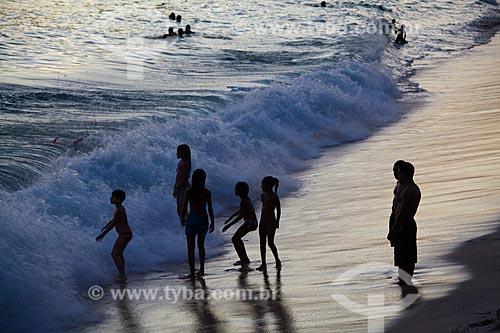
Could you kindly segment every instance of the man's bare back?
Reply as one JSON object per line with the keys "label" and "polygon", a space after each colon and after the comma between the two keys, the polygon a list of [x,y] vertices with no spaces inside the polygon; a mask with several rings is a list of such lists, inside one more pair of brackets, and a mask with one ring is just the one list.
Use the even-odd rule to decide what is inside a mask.
{"label": "man's bare back", "polygon": [[421,198],[421,193],[419,188],[412,180],[406,184],[399,197],[399,204],[396,211],[396,224],[403,223],[415,217]]}

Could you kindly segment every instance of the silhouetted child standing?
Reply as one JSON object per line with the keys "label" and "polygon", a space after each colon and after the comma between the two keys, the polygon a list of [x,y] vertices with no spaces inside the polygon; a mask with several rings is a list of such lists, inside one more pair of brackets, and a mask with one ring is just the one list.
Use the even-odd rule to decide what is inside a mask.
{"label": "silhouetted child standing", "polygon": [[181,216],[181,212],[183,208],[184,193],[190,186],[189,180],[190,176],[191,168],[191,152],[190,147],[186,144],[182,144],[177,147],[176,157],[180,160],[177,167],[176,172],[176,177],[174,186],[173,191],[173,195],[176,199],[177,207],[177,212],[180,221],[186,216]]}
{"label": "silhouetted child standing", "polygon": [[[197,275],[204,276],[205,252],[204,244],[206,235],[209,230],[211,234],[214,230],[214,215],[212,205],[211,191],[205,188],[206,174],[204,170],[200,169],[196,169],[193,173],[192,178],[192,186],[185,191],[184,200],[181,216],[181,224],[186,226],[185,232],[187,241],[189,266],[190,268],[190,274],[186,277],[195,278],[195,254],[194,254],[196,239],[196,235],[199,253],[200,269]],[[188,209],[189,203],[189,214],[186,221],[184,218]],[[210,226],[208,223],[209,216],[211,221]]]}
{"label": "silhouetted child standing", "polygon": [[124,282],[128,279],[125,274],[125,260],[123,254],[124,251],[133,236],[132,231],[129,227],[125,208],[122,204],[126,197],[124,190],[114,190],[110,198],[110,203],[116,206],[113,219],[109,221],[107,225],[100,230],[103,232],[96,237],[96,241],[101,242],[105,235],[114,227],[118,233],[118,237],[116,240],[111,254],[119,273],[118,282]]}
{"label": "silhouetted child standing", "polygon": [[242,238],[248,233],[257,229],[258,224],[253,204],[248,195],[249,193],[249,187],[247,183],[243,182],[238,182],[235,186],[234,193],[241,198],[239,210],[230,216],[224,223],[225,225],[222,230],[224,232],[230,227],[242,219],[244,220],[244,222],[235,233],[232,238],[232,242],[240,260],[233,264],[236,265],[248,266],[251,260],[248,258]]}
{"label": "silhouetted child standing", "polygon": [[279,222],[281,214],[281,209],[280,200],[277,194],[277,190],[279,185],[279,180],[271,176],[267,176],[263,178],[261,186],[263,192],[261,195],[262,206],[261,213],[261,218],[259,226],[260,249],[262,262],[261,266],[258,267],[257,270],[265,271],[267,269],[266,258],[266,237],[267,239],[267,243],[274,256],[277,268],[281,268],[281,262],[278,255],[278,251],[274,242],[274,239],[276,231],[279,227]]}

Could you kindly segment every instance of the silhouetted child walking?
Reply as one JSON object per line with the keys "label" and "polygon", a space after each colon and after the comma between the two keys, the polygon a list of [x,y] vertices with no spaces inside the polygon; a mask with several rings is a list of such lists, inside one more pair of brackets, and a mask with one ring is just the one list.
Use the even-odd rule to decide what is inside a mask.
{"label": "silhouetted child walking", "polygon": [[[271,176],[267,176],[263,178],[261,186],[263,192],[261,195],[262,206],[261,211],[261,218],[259,226],[260,249],[261,255],[262,263],[256,270],[266,271],[267,267],[266,260],[266,237],[267,239],[267,243],[273,254],[275,259],[276,267],[281,269],[281,262],[278,255],[278,251],[274,242],[274,239],[276,231],[279,227],[279,222],[281,214],[281,209],[280,200],[277,194],[277,190],[279,185],[279,180]],[[276,211],[276,217],[275,214],[275,209]]]}
{"label": "silhouetted child walking", "polygon": [[107,225],[101,229],[102,232],[96,237],[96,241],[101,242],[106,234],[115,227],[119,237],[116,240],[111,254],[119,273],[118,282],[124,282],[128,279],[125,274],[125,260],[123,254],[124,251],[133,236],[132,231],[129,227],[125,208],[122,204],[126,197],[124,190],[114,190],[110,198],[110,203],[115,205],[116,208],[114,214],[113,219],[109,221]]}
{"label": "silhouetted child walking", "polygon": [[248,195],[249,193],[249,187],[247,183],[243,182],[238,182],[235,186],[234,193],[241,198],[239,210],[230,216],[224,223],[225,225],[222,230],[224,232],[230,227],[242,219],[244,220],[244,222],[235,233],[232,238],[232,242],[240,260],[233,264],[236,265],[248,266],[250,262],[249,258],[248,258],[242,238],[248,233],[257,229],[258,224],[253,204]]}
{"label": "silhouetted child walking", "polygon": [[[206,174],[204,170],[200,169],[196,169],[193,173],[192,178],[192,186],[188,189],[185,192],[181,214],[181,224],[186,226],[185,230],[187,242],[190,273],[187,277],[191,278],[195,278],[195,254],[194,254],[196,239],[198,235],[197,241],[199,254],[200,269],[197,275],[204,276],[205,252],[204,244],[207,231],[211,233],[214,231],[214,216],[212,204],[211,192],[205,188]],[[189,205],[189,214],[186,221],[184,217]],[[209,227],[208,221],[208,217],[210,217],[211,222]]]}

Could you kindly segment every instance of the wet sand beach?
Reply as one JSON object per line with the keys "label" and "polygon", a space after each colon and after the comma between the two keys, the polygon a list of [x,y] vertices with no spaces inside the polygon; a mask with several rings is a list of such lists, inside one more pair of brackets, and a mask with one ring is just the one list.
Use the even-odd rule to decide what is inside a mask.
{"label": "wet sand beach", "polygon": [[[449,332],[459,326],[477,322],[497,309],[493,305],[500,295],[500,288],[494,284],[499,278],[498,232],[491,234],[498,226],[498,204],[500,200],[500,150],[500,39],[497,35],[490,44],[478,47],[458,57],[444,61],[420,73],[413,79],[429,92],[429,97],[407,103],[412,110],[405,118],[364,141],[324,150],[323,156],[311,161],[308,170],[298,175],[302,189],[282,200],[283,215],[276,241],[283,263],[282,271],[277,271],[268,249],[268,275],[255,271],[239,272],[231,265],[237,258],[228,238],[226,255],[208,259],[205,278],[192,283],[177,277],[188,270],[187,264],[159,267],[158,272],[130,275],[126,288],[155,289],[163,290],[167,287],[187,294],[175,303],[170,299],[114,301],[110,297],[109,285],[105,289],[105,298],[92,303],[103,315],[102,321],[81,327],[79,331],[168,332],[376,332],[386,330],[394,332]],[[411,161],[416,167],[415,179],[422,191],[422,200],[417,216],[419,261],[413,278],[419,297],[396,285],[396,272],[392,264],[392,251],[386,238],[393,188],[392,164],[399,159]],[[247,237],[245,243],[254,268],[259,265],[258,233],[254,232]],[[245,301],[234,296],[241,289],[251,291],[254,299]],[[406,304],[409,308],[399,311],[390,304]],[[220,230],[223,219],[218,218],[216,228]],[[188,289],[200,297],[188,297]]]}

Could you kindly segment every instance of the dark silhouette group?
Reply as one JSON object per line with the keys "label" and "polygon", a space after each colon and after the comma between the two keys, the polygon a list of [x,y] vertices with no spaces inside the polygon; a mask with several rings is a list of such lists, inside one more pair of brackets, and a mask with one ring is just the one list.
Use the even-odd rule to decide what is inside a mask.
{"label": "dark silhouette group", "polygon": [[[203,169],[197,169],[191,174],[191,150],[188,145],[182,144],[177,147],[176,155],[179,160],[176,171],[176,176],[172,194],[177,202],[177,213],[180,223],[185,229],[190,273],[185,277],[193,279],[205,275],[205,236],[215,230],[215,223],[211,191],[205,187],[207,175]],[[262,179],[261,185],[262,193],[260,197],[262,204],[259,224],[253,203],[249,196],[250,186],[245,182],[237,182],[234,188],[234,194],[240,198],[239,209],[225,221],[221,232],[225,232],[232,226],[242,220],[243,222],[236,231],[231,239],[239,259],[234,265],[241,266],[240,271],[249,271],[251,262],[247,254],[242,238],[252,231],[259,230],[261,265],[255,269],[267,272],[266,245],[272,250],[277,270],[281,269],[281,262],[274,240],[281,216],[281,204],[277,192],[280,180],[271,176],[267,176]],[[415,168],[411,163],[399,159],[393,166],[393,174],[397,181],[394,191],[387,238],[394,249],[394,265],[399,267],[399,285],[404,286],[411,285],[417,259],[417,226],[414,218],[421,200],[421,191],[413,179]],[[110,203],[116,206],[113,218],[102,229],[96,239],[99,243],[108,232],[115,228],[118,234],[112,252],[112,257],[119,273],[118,282],[126,282],[124,251],[133,236],[123,204],[127,194],[121,190],[114,190],[110,198]],[[195,272],[195,246],[198,246],[200,267],[198,272]]]}
{"label": "dark silhouette group", "polygon": [[[181,28],[180,28],[175,32],[173,27],[169,27],[168,32],[168,33],[161,36],[162,40],[163,39],[170,37],[182,37],[188,35],[190,35],[194,33],[191,29],[191,24],[190,26],[189,24],[185,26],[185,29]],[[182,19],[181,15],[177,15],[173,12],[169,15],[169,19],[176,21],[177,23],[181,23]]]}
{"label": "dark silhouette group", "polygon": [[[214,232],[215,226],[211,192],[205,187],[206,175],[204,169],[197,169],[193,172],[190,185],[189,179],[191,168],[191,151],[188,145],[182,144],[177,147],[177,157],[179,161],[177,168],[173,194],[177,201],[177,211],[181,225],[185,226],[185,230],[188,247],[188,257],[190,272],[186,277],[204,276],[205,252],[204,243],[207,232]],[[223,232],[227,231],[230,227],[242,220],[243,222],[234,234],[231,239],[239,259],[233,265],[240,266],[242,270],[249,270],[250,259],[247,254],[242,238],[249,233],[259,228],[261,259],[261,264],[257,269],[263,271],[267,271],[266,254],[266,242],[270,248],[275,258],[276,268],[280,269],[281,265],[274,239],[276,231],[279,227],[279,222],[281,214],[281,206],[277,191],[279,184],[279,180],[271,176],[263,177],[261,187],[263,192],[261,196],[262,204],[262,212],[259,226],[253,203],[249,196],[249,185],[245,182],[237,182],[234,189],[234,194],[240,198],[239,209],[224,222]],[[198,246],[200,266],[199,272],[195,273],[195,260],[194,254],[196,245]],[[209,216],[211,223],[207,224]]]}

